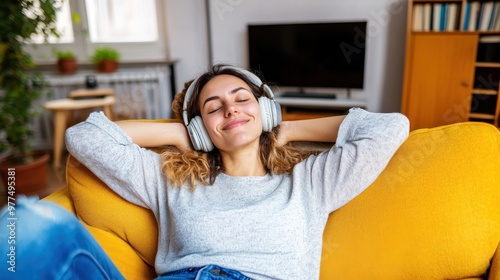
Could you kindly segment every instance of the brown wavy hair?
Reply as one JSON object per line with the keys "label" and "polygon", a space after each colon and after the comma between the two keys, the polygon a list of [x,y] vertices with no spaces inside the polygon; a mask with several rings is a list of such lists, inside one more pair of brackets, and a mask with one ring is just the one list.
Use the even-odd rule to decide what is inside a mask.
{"label": "brown wavy hair", "polygon": [[[193,190],[197,184],[210,185],[214,183],[216,178],[223,170],[221,155],[216,147],[210,152],[191,151],[185,152],[181,152],[174,147],[170,147],[161,153],[162,171],[174,186],[181,186],[187,183]],[[260,137],[260,159],[267,171],[273,174],[290,174],[294,166],[308,157],[319,152],[298,149],[288,144],[283,146],[278,145],[277,138],[279,126],[268,132],[263,132]],[[202,75],[197,79],[192,97],[188,103],[187,110],[189,119],[200,114],[199,105],[199,96],[202,89],[210,80],[219,75],[227,74],[235,76],[246,82],[250,88],[256,99],[266,94],[263,88],[255,85],[243,75],[231,68],[223,68],[227,65],[219,64],[214,66],[207,72]],[[172,103],[172,109],[175,118],[182,119],[183,103],[187,89],[193,81],[185,83],[184,88],[180,93],[176,94]]]}

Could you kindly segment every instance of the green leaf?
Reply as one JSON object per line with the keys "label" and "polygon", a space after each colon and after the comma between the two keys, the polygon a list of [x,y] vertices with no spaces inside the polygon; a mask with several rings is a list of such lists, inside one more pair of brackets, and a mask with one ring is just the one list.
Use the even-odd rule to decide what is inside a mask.
{"label": "green leaf", "polygon": [[[33,134],[33,128],[30,123],[33,117],[41,111],[33,106],[35,101],[43,95],[47,94],[47,83],[42,74],[31,74],[27,72],[36,65],[31,57],[24,49],[25,42],[35,34],[42,34],[46,37],[50,34],[55,34],[55,23],[58,10],[61,6],[62,0],[38,0],[40,8],[35,11],[34,0],[1,0],[0,5],[0,54],[3,52],[3,56],[0,55],[0,144],[0,150],[10,149],[13,156],[12,160],[16,163],[24,163],[30,160],[29,154],[31,150],[30,138]],[[33,15],[28,15],[27,11],[34,11]]]}

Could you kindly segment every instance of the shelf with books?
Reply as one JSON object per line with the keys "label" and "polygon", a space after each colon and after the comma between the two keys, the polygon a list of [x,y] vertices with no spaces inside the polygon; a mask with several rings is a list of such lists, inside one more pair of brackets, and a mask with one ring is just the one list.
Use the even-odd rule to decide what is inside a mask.
{"label": "shelf with books", "polygon": [[444,1],[419,0],[417,1],[410,1],[411,9],[411,21],[409,21],[411,25],[411,31],[418,32],[443,32],[458,31],[473,32],[496,33],[500,34],[500,0],[491,1],[487,0],[476,0]]}
{"label": "shelf with books", "polygon": [[464,5],[464,9],[462,25],[462,31],[468,31],[491,32],[500,31],[500,1],[483,1],[473,0],[471,1],[465,1]]}
{"label": "shelf with books", "polygon": [[419,32],[419,31],[430,32],[445,32],[460,31],[460,26],[463,1],[413,1],[412,14],[412,31]]}
{"label": "shelf with books", "polygon": [[462,0],[414,0],[411,2],[416,3],[443,3],[441,2],[450,3],[461,3],[464,1]]}

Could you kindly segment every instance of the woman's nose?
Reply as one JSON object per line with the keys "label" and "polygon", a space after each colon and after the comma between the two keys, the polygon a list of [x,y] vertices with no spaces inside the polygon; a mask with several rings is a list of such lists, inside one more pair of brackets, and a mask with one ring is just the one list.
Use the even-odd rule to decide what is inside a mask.
{"label": "woman's nose", "polygon": [[229,117],[239,112],[239,110],[236,104],[232,103],[226,105],[225,113],[226,117]]}

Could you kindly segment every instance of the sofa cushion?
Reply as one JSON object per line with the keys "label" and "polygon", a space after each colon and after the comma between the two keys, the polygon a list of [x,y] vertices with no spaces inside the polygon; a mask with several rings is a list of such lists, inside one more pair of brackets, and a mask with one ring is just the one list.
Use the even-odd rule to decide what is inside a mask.
{"label": "sofa cushion", "polygon": [[[128,202],[119,196],[110,189],[88,169],[78,161],[74,157],[70,156],[67,162],[66,171],[66,180],[70,195],[73,201],[76,214],[80,219],[90,226],[115,234],[126,242],[130,244],[141,258],[151,266],[154,266],[154,262],[157,249],[157,241],[158,235],[157,224],[153,214],[150,210],[135,205]],[[115,259],[114,255],[110,254],[111,259]]]}
{"label": "sofa cushion", "polygon": [[342,208],[331,214],[325,230],[321,271],[321,279],[455,279],[484,277],[500,241],[500,134],[496,127],[480,123],[461,123],[436,128],[413,131],[375,182],[365,191]]}
{"label": "sofa cushion", "polygon": [[143,261],[132,247],[123,240],[114,234],[109,232],[89,225],[84,223],[86,227],[93,236],[112,260],[115,265],[126,279],[153,279],[157,277],[154,268]]}

